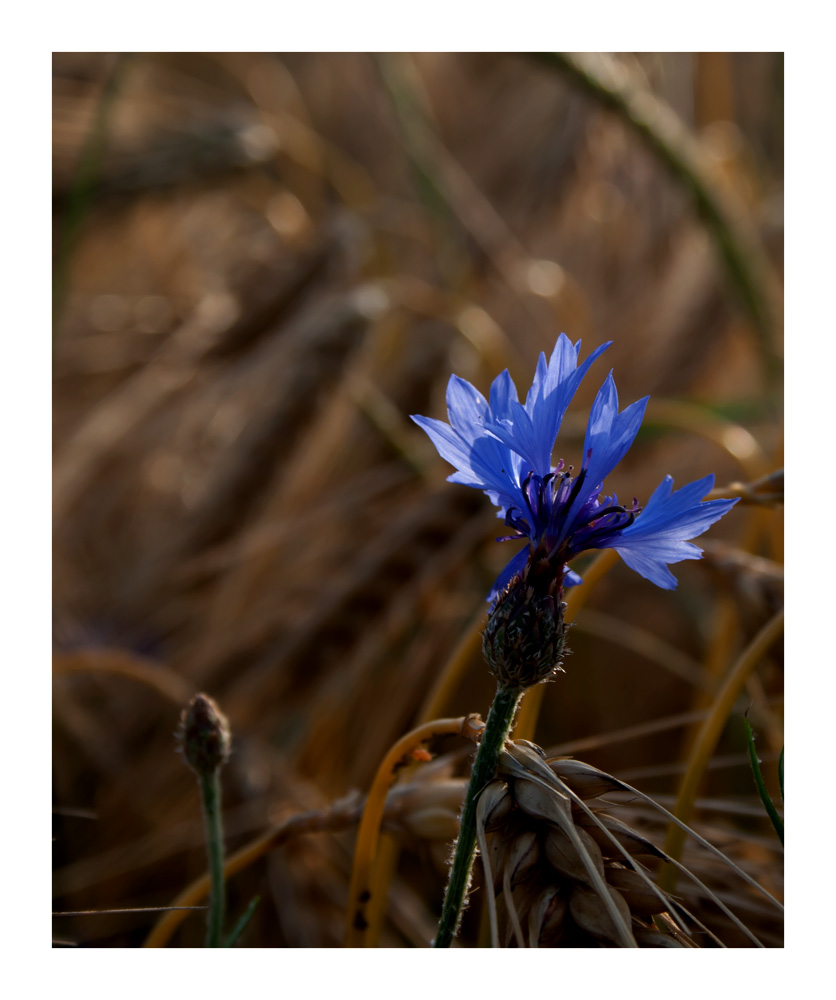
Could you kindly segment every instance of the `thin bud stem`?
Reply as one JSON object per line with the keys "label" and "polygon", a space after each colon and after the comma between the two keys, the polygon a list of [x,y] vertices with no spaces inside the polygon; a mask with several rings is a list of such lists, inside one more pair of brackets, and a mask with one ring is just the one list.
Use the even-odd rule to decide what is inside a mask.
{"label": "thin bud stem", "polygon": [[211,885],[206,944],[207,948],[222,947],[221,938],[225,912],[224,845],[224,841],[221,806],[220,768],[210,774],[198,776],[202,800]]}

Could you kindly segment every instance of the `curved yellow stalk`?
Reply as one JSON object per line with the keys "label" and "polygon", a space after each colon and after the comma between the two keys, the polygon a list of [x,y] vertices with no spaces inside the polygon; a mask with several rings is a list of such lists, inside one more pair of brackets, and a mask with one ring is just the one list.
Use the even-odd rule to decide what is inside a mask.
{"label": "curved yellow stalk", "polygon": [[194,693],[193,687],[184,679],[170,669],[156,662],[120,649],[91,649],[55,654],[53,658],[53,677],[74,673],[108,673],[132,679],[156,690],[179,707],[184,706]]}
{"label": "curved yellow stalk", "polygon": [[[766,653],[782,634],[784,623],[784,613],[782,608],[755,636],[734,664],[715,697],[708,716],[704,721],[694,742],[673,813],[686,824],[689,820],[700,781],[734,705],[747,680]],[[665,847],[665,852],[675,859],[680,858],[685,835],[679,827],[672,826],[668,832]],[[676,872],[667,867],[659,880],[664,890],[671,891],[675,882]]]}
{"label": "curved yellow stalk", "polygon": [[[417,718],[419,725],[440,716],[449,703],[467,668],[477,654],[481,641],[481,631],[485,610],[481,607],[469,622],[462,637],[445,664],[419,710]],[[375,947],[379,938],[388,896],[388,886],[396,870],[400,848],[398,840],[394,837],[383,834],[380,838],[370,877],[373,884],[372,895],[365,914],[368,925],[360,943],[361,947]]]}
{"label": "curved yellow stalk", "polygon": [[364,943],[365,932],[369,926],[368,911],[369,902],[373,897],[372,870],[377,850],[387,793],[394,779],[397,768],[408,754],[426,741],[436,736],[460,734],[467,717],[439,719],[423,724],[397,741],[389,751],[379,766],[367,798],[356,841],[349,896],[345,947],[361,947]]}
{"label": "curved yellow stalk", "polygon": [[382,931],[389,898],[389,887],[396,873],[401,851],[401,837],[397,834],[385,831],[381,831],[370,877],[372,885],[371,894],[366,913],[368,925],[360,947],[371,948],[377,947]]}

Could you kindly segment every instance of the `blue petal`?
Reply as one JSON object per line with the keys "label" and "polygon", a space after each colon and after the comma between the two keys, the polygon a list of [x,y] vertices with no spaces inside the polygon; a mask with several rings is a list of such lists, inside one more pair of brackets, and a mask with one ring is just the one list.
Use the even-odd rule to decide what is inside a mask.
{"label": "blue petal", "polygon": [[518,400],[516,387],[507,369],[495,378],[490,391],[490,410],[494,420],[507,416],[510,412],[511,403]]}
{"label": "blue petal", "polygon": [[713,489],[715,478],[713,473],[680,488],[676,493],[672,493],[673,477],[668,474],[663,479],[651,495],[645,509],[649,509],[670,499],[676,500],[682,507],[700,502],[704,496]]}
{"label": "blue petal", "polygon": [[635,546],[612,545],[630,568],[663,589],[675,589],[678,582],[668,568],[668,564],[690,559],[700,559],[703,551],[697,546],[685,541],[649,540]]}
{"label": "blue petal", "polygon": [[485,418],[488,412],[488,405],[482,394],[466,381],[455,375],[451,375],[447,390],[447,398],[448,416],[450,424],[461,436],[472,439],[484,433]]}
{"label": "blue petal", "polygon": [[461,473],[461,478],[456,480],[467,485],[482,488],[482,484],[472,468],[470,458],[472,447],[469,443],[463,440],[450,425],[437,419],[416,415],[411,415],[411,419],[427,433],[441,456]]}
{"label": "blue petal", "polygon": [[617,392],[611,371],[592,405],[584,445],[584,461],[590,486],[600,484],[619,463],[631,446],[641,425],[649,397],[645,397],[627,407],[619,415]]}
{"label": "blue petal", "polygon": [[523,474],[531,470],[542,477],[550,472],[555,441],[565,412],[590,366],[610,344],[601,345],[579,368],[577,362],[581,341],[574,345],[565,334],[560,334],[548,364],[541,352],[532,386],[527,395],[524,408],[516,400],[507,402],[504,417],[492,406],[493,423],[490,428],[498,439],[523,457]]}
{"label": "blue petal", "polygon": [[584,486],[572,505],[566,517],[567,531],[571,531],[574,520],[589,499],[598,493],[606,477],[622,459],[631,446],[640,427],[649,397],[645,397],[625,408],[622,413],[618,413],[618,397],[611,371],[595,398],[592,406],[586,432],[582,466],[585,470],[586,478]]}
{"label": "blue petal", "polygon": [[514,556],[506,565],[495,581],[487,598],[489,602],[494,601],[510,582],[514,576],[522,572],[529,558],[529,546],[527,545]]}
{"label": "blue petal", "polygon": [[730,510],[740,499],[699,501],[713,487],[714,477],[709,475],[672,493],[673,478],[667,475],[654,492],[643,510],[632,525],[610,539],[599,542],[599,547],[613,547],[630,567],[659,586],[668,589],[676,588],[676,579],[667,568],[668,564],[684,560],[701,558],[702,550],[687,541],[700,535]]}
{"label": "blue petal", "polygon": [[483,489],[493,490],[510,499],[511,505],[524,507],[525,501],[519,485],[521,459],[493,437],[487,436],[474,441],[469,458],[470,464],[483,478]]}
{"label": "blue petal", "polygon": [[[537,407],[538,403],[543,397],[545,384],[548,377],[549,365],[546,360],[545,355],[542,351],[539,355],[532,384],[527,393],[525,405],[529,414]],[[565,334],[560,334],[553,351],[552,358],[561,349],[564,342],[570,343]]]}
{"label": "blue petal", "polygon": [[524,499],[518,485],[520,459],[494,438],[485,435],[479,428],[468,423],[475,411],[469,404],[479,405],[477,400],[457,383],[449,395],[458,407],[456,419],[462,433],[442,421],[412,414],[411,419],[427,433],[441,456],[457,469],[456,473],[448,477],[449,481],[484,490],[492,490],[506,498],[502,505],[524,506]]}
{"label": "blue petal", "polygon": [[[522,458],[523,477],[532,471],[541,476],[548,474],[551,470],[550,459],[554,438],[549,446],[542,440],[538,438],[536,428],[523,406],[515,400],[511,405],[511,418],[499,420],[491,426],[490,431],[496,438]],[[549,455],[544,461],[543,454]]]}
{"label": "blue petal", "polygon": [[532,422],[540,449],[535,456],[535,468],[550,471],[553,448],[564,415],[580,384],[593,362],[610,346],[610,341],[596,349],[582,365],[577,365],[581,344],[580,339],[574,346],[565,334],[560,334],[548,364],[545,363],[545,356],[541,353],[532,387],[527,395],[525,408]]}
{"label": "blue petal", "polygon": [[700,502],[700,498],[710,491],[714,482],[714,476],[710,475],[685,486],[672,493],[673,478],[667,475],[651,496],[648,502],[633,524],[622,532],[619,544],[626,540],[631,543],[653,538],[659,538],[688,540],[698,536],[723,516],[738,502],[739,498]]}

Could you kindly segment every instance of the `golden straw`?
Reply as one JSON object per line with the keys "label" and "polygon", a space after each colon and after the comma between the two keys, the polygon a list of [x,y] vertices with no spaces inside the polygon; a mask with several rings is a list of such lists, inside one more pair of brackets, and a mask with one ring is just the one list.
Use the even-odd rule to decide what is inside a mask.
{"label": "golden straw", "polygon": [[461,717],[456,719],[441,719],[425,723],[398,740],[389,751],[378,768],[366,801],[356,842],[350,887],[345,943],[346,947],[363,947],[365,932],[369,925],[367,913],[372,894],[372,869],[375,858],[388,790],[394,779],[397,768],[409,753],[434,736],[460,734],[467,717]]}
{"label": "golden straw", "polygon": [[[782,608],[755,636],[735,663],[722,686],[716,695],[708,716],[703,723],[696,738],[673,812],[681,821],[687,823],[692,813],[697,790],[704,772],[734,705],[747,680],[767,652],[782,633],[784,625],[784,613]],[[668,855],[678,860],[681,854],[685,834],[679,827],[670,826],[666,840],[665,850]],[[667,891],[671,891],[675,885],[676,873],[672,867],[666,867],[660,879],[660,885]]]}
{"label": "golden straw", "polygon": [[73,673],[109,673],[134,680],[153,688],[180,707],[186,704],[194,693],[193,687],[172,670],[156,662],[119,649],[90,649],[69,653],[58,653],[53,656],[53,677]]}

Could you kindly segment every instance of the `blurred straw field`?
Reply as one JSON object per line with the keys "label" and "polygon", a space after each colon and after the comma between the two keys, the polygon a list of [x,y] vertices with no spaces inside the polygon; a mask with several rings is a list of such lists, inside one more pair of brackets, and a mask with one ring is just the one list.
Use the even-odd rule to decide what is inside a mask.
{"label": "blurred straw field", "polygon": [[[764,647],[724,711],[717,705],[731,670],[782,609],[782,469],[783,61],[779,53],[652,54],[605,56],[291,54],[55,54],[53,61],[54,542],[53,937],[60,946],[140,947],[179,895],[207,870],[200,796],[174,738],[181,710],[199,690],[213,696],[231,722],[233,752],[222,774],[227,855],[272,835],[227,881],[229,927],[261,897],[239,944],[248,947],[340,947],[345,943],[353,859],[364,799],[388,750],[409,731],[433,719],[486,714],[495,688],[478,646],[487,590],[512,551],[494,540],[507,532],[484,495],[445,481],[451,470],[408,415],[444,417],[446,380],[453,371],[484,391],[506,366],[523,392],[560,331],[583,342],[583,356],[608,339],[614,344],[583,383],[561,429],[560,455],[578,461],[591,399],[612,367],[623,406],[650,393],[647,417],[635,444],[607,485],[642,504],[667,472],[678,486],[714,472],[718,495],[745,498],[700,541],[705,559],[673,566],[679,589],[663,592],[614,559],[578,604],[565,673],[545,688],[530,738],[551,754],[574,755],[673,808],[688,772],[697,782],[689,822],[774,896],[782,897],[782,849],[753,782],[743,715],[748,713],[768,792],[781,809],[777,762],[784,743],[781,639]],[[435,736],[399,773],[385,807],[369,933],[357,944],[425,948],[434,936],[472,742],[452,732]],[[689,839],[681,858],[768,948],[783,944],[780,912],[714,856]],[[727,947],[752,946],[752,940],[681,874],[671,889]],[[607,809],[673,853],[667,820],[630,795],[614,791]],[[162,942],[173,948],[202,945],[206,913],[183,911]],[[459,943],[490,943],[480,873]],[[720,727],[703,769],[695,763],[701,725],[713,717]],[[586,944],[574,930],[542,944]],[[712,948],[718,940],[696,930],[694,942]]]}

